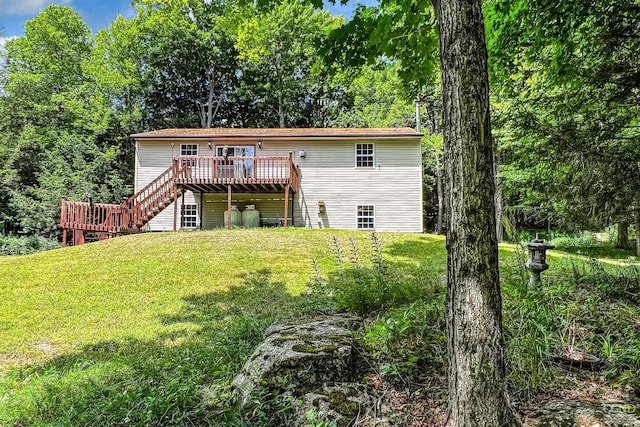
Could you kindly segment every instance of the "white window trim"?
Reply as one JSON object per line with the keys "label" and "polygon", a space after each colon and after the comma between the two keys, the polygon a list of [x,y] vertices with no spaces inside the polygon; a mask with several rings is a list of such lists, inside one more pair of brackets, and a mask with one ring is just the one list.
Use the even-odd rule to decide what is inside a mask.
{"label": "white window trim", "polygon": [[[184,143],[180,144],[180,156],[199,156],[199,144],[195,143]],[[190,155],[182,154],[188,145],[191,146],[195,146],[196,148],[196,153],[195,155],[193,154]]]}
{"label": "white window trim", "polygon": [[[376,205],[372,203],[360,203],[356,205],[356,212],[355,219],[356,225],[355,229],[358,230],[367,231],[376,230]],[[361,206],[369,206],[373,207],[373,228],[360,228],[359,226],[359,222],[358,207],[360,207]]]}
{"label": "white window trim", "polygon": [[[376,150],[375,143],[369,142],[362,142],[360,143],[355,143],[354,146],[354,167],[358,169],[370,169],[375,168],[376,162]],[[372,165],[370,166],[358,166],[358,145],[365,145],[363,144],[372,145],[373,150],[372,161]],[[364,157],[366,156],[362,156],[360,157]]]}

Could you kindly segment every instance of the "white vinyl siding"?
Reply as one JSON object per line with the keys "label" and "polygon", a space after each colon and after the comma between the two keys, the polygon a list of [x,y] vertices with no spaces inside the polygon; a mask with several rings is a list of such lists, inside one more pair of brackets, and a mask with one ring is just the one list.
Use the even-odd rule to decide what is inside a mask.
{"label": "white vinyl siding", "polygon": [[375,145],[372,143],[355,143],[355,165],[360,168],[367,167],[374,167],[375,163]]}
{"label": "white vinyl siding", "polygon": [[[301,167],[300,191],[296,194],[295,207],[295,224],[313,228],[357,229],[356,213],[358,205],[375,205],[375,230],[382,231],[422,232],[422,186],[421,153],[419,139],[409,140],[385,140],[381,138],[375,140],[375,168],[354,168],[354,143],[366,143],[366,140],[339,143],[334,141],[299,142],[294,145],[284,146],[277,155],[284,155],[290,151],[295,151],[294,162]],[[325,205],[324,212],[319,212],[318,201],[323,201]],[[305,150],[305,158],[298,157],[299,150]]]}
{"label": "white vinyl siding", "polygon": [[[135,191],[137,192],[161,174],[168,168],[172,166],[172,161],[173,157],[179,155],[181,151],[181,143],[175,143],[173,148],[170,141],[138,141],[136,145],[136,162]],[[150,221],[144,229],[152,231],[169,231],[173,230],[174,218],[174,204],[171,204]],[[184,195],[184,205],[195,204],[199,206],[200,195],[197,193],[193,194],[191,191],[187,191]],[[176,216],[177,222],[176,227],[179,229],[181,225],[181,214],[182,196],[178,201]]]}
{"label": "white vinyl siding", "polygon": [[[375,205],[375,230],[382,231],[422,232],[422,181],[420,139],[393,139],[375,138],[374,167],[354,168],[354,145],[374,143],[367,139],[347,138],[343,140],[331,139],[323,140],[275,141],[262,139],[263,148],[255,150],[255,156],[287,156],[293,151],[293,162],[300,167],[300,189],[293,197],[293,205],[294,225],[316,228],[357,229],[356,215],[358,205]],[[140,140],[136,157],[136,190],[140,189],[171,165],[172,154],[171,141],[150,141]],[[244,204],[255,204],[262,218],[271,219],[282,218],[284,213],[284,194],[240,194],[232,193],[233,202],[243,209]],[[223,213],[226,209],[226,194],[204,194],[202,226],[205,230],[223,226]],[[149,229],[154,230],[172,230],[174,209],[171,205],[151,221]],[[183,203],[200,205],[200,195],[187,192]],[[230,141],[229,145],[250,145],[249,141]],[[325,212],[319,212],[318,201],[325,201]],[[305,157],[299,157],[299,150],[305,150]],[[176,152],[180,151],[180,144],[176,142]],[[261,203],[250,199],[262,199]]]}

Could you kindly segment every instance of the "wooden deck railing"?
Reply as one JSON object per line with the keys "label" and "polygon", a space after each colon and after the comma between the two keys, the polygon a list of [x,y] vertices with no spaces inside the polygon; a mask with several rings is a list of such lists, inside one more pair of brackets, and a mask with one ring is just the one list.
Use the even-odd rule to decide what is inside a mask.
{"label": "wooden deck railing", "polygon": [[245,157],[197,156],[179,156],[174,159],[175,168],[181,168],[176,177],[178,184],[272,184],[291,185],[296,192],[299,179],[297,169],[293,163],[292,156],[267,156]]}
{"label": "wooden deck railing", "polygon": [[119,205],[87,202],[74,202],[62,199],[60,226],[65,230],[81,230],[108,233],[118,233],[128,230],[140,229],[165,208],[175,201],[182,191],[180,185],[197,184],[240,184],[263,185],[275,184],[285,186],[287,195],[290,188],[297,192],[299,180],[298,169],[294,164],[292,156],[232,157],[210,157],[180,156],[174,158],[171,166],[142,189]]}
{"label": "wooden deck railing", "polygon": [[83,202],[74,202],[63,199],[62,204],[60,226],[64,229],[77,229],[100,232],[117,233],[124,227],[128,221],[128,208],[123,205]]}

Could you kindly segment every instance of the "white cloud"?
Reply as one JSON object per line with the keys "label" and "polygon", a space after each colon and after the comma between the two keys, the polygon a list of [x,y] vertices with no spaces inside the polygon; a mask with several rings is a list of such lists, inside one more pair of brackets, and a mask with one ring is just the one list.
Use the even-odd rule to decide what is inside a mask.
{"label": "white cloud", "polygon": [[51,4],[70,4],[72,0],[0,0],[0,16],[5,15],[29,15],[38,13],[47,6]]}
{"label": "white cloud", "polygon": [[5,49],[4,50],[5,43],[9,41],[18,38],[15,36],[11,36],[13,37],[0,37],[0,54],[2,54],[3,53]]}

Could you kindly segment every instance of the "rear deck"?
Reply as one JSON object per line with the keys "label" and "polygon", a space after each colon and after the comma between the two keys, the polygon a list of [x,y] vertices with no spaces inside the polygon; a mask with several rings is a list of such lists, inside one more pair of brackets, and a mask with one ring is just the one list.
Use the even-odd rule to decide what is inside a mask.
{"label": "rear deck", "polygon": [[[174,205],[174,230],[177,229],[177,210],[178,200],[187,190],[202,193],[227,193],[228,210],[230,210],[232,193],[238,192],[249,193],[284,193],[283,225],[288,226],[288,206],[290,194],[298,191],[299,179],[299,172],[291,156],[221,157],[223,156],[177,156],[172,160],[172,165],[159,176],[131,197],[123,200],[121,204],[110,204],[62,200],[60,225],[63,230],[63,245],[67,245],[67,231],[72,230],[74,234],[74,244],[83,244],[85,231],[94,232],[103,237],[113,236],[117,234],[139,232],[155,216],[172,204]],[[231,227],[230,217],[226,226]]]}

